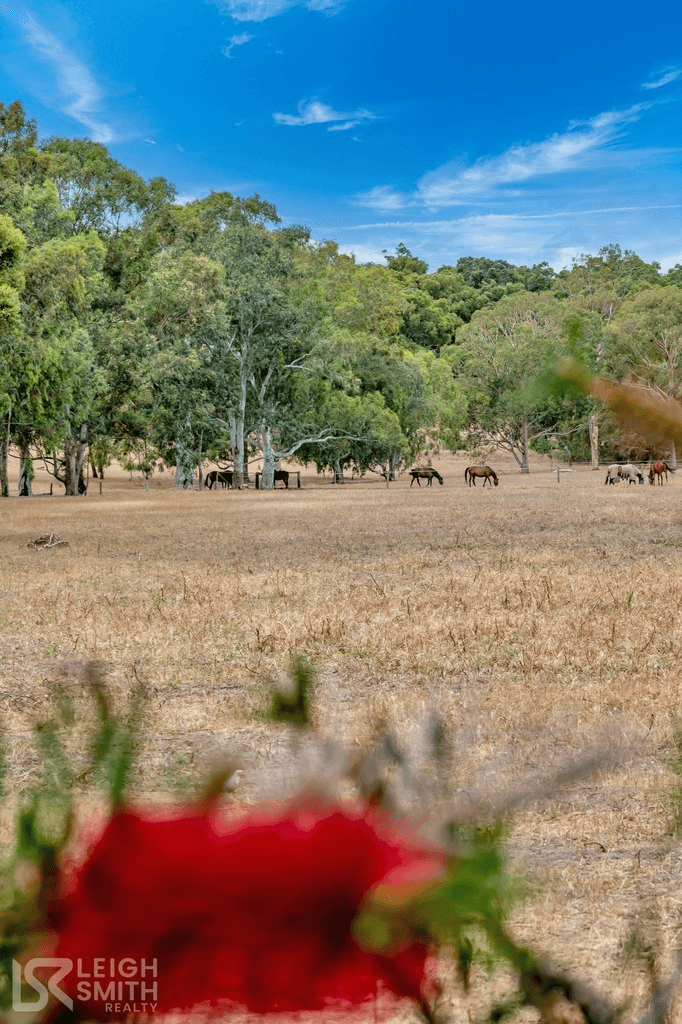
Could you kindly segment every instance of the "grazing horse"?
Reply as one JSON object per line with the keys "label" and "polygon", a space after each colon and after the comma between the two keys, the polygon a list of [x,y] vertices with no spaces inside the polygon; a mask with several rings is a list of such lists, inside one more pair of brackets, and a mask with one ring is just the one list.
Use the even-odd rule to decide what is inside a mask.
{"label": "grazing horse", "polygon": [[605,481],[605,485],[609,484],[613,485],[621,479],[626,480],[630,483],[644,483],[644,478],[642,473],[639,468],[632,464],[627,464],[621,465],[617,464],[613,464],[608,467]]}
{"label": "grazing horse", "polygon": [[672,473],[676,472],[669,467],[665,461],[655,461],[649,471],[648,477],[651,485],[655,484],[656,477],[658,477],[659,484],[663,485],[663,477],[665,474],[666,484],[668,481],[668,472]]}
{"label": "grazing horse", "polygon": [[275,470],[274,473],[273,489],[275,488],[278,481],[282,481],[287,489],[289,488],[289,471],[283,470]]}
{"label": "grazing horse", "polygon": [[484,478],[483,487],[487,484],[498,486],[499,482],[498,478],[494,470],[487,465],[483,466],[477,465],[465,468],[465,481],[468,481],[469,486],[475,486],[475,477]]}
{"label": "grazing horse", "polygon": [[213,470],[206,475],[204,485],[209,489],[217,488],[217,484],[220,483],[223,489],[232,487],[233,481],[233,471],[223,471]]}
{"label": "grazing horse", "polygon": [[420,479],[427,479],[427,486],[431,486],[435,477],[442,486],[444,482],[443,478],[437,470],[430,467],[424,468],[415,468],[410,470],[410,474],[412,478],[410,488],[416,480],[419,486],[421,486]]}

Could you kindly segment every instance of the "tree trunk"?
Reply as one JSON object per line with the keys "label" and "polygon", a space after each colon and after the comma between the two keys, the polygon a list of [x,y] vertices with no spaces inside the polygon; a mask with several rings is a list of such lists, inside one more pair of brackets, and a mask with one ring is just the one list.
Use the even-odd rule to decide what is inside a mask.
{"label": "tree trunk", "polygon": [[263,465],[261,479],[261,488],[267,490],[272,490],[274,486],[275,457],[272,445],[271,429],[264,424],[261,425],[261,439],[263,458]]}
{"label": "tree trunk", "polygon": [[599,424],[597,414],[594,413],[590,415],[588,422],[588,427],[591,455],[591,470],[599,470]]}
{"label": "tree trunk", "polygon": [[8,460],[9,462],[9,442],[3,431],[3,435],[0,441],[0,497],[9,497]]}
{"label": "tree trunk", "polygon": [[33,462],[30,456],[28,445],[22,444],[20,448],[20,463],[18,488],[20,496],[32,496],[32,488],[31,484],[34,477],[34,473]]}
{"label": "tree trunk", "polygon": [[343,471],[343,467],[340,460],[335,460],[333,466],[333,471],[332,484],[344,484]]}
{"label": "tree trunk", "polygon": [[230,414],[230,429],[233,453],[233,487],[236,489],[243,489],[244,481],[244,418],[238,414]]}
{"label": "tree trunk", "polygon": [[525,474],[529,474],[528,449],[528,420],[525,415],[521,417],[521,437],[522,455],[521,472]]}
{"label": "tree trunk", "polygon": [[176,440],[176,456],[175,487],[189,489],[194,487],[194,454],[191,442],[191,422],[188,414],[184,425]]}
{"label": "tree trunk", "polygon": [[670,446],[668,464],[670,469],[676,471],[677,469],[676,447],[675,440],[670,440]]}
{"label": "tree trunk", "polygon": [[87,446],[85,440],[87,436],[87,426],[84,425],[81,430],[79,439],[75,440],[68,433],[64,441],[64,476],[65,494],[69,496],[75,496],[86,493],[87,487],[82,475]]}
{"label": "tree trunk", "polygon": [[12,410],[10,405],[7,416],[7,426],[0,441],[0,497],[9,497],[9,452],[10,440],[11,414]]}

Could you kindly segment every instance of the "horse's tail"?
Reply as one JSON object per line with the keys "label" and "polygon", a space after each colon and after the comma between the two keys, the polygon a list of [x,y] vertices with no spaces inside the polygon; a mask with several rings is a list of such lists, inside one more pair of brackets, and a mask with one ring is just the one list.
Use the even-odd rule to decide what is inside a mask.
{"label": "horse's tail", "polygon": [[465,482],[467,481],[470,467],[467,467],[464,474]]}

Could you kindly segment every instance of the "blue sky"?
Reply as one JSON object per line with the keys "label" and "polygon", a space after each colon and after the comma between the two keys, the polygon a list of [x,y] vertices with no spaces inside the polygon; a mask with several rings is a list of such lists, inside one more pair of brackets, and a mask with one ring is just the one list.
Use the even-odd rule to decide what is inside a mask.
{"label": "blue sky", "polygon": [[314,239],[332,238],[362,261],[378,260],[402,241],[434,269],[466,255],[484,255],[523,264],[546,260],[557,268],[570,264],[571,256],[615,242],[667,267],[682,261],[682,151],[680,108],[682,97],[682,16],[673,2],[648,9],[611,0],[559,4],[425,0],[143,0],[0,2],[0,101],[19,99],[45,135],[87,136],[105,143],[115,157],[146,177],[163,175],[175,183],[182,200],[225,188],[243,196],[256,192],[275,203],[284,221],[309,225]]}

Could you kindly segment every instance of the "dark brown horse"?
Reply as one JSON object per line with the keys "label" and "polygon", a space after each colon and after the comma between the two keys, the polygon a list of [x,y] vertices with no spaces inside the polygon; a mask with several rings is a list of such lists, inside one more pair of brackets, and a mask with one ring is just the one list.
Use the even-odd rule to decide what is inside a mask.
{"label": "dark brown horse", "polygon": [[205,477],[204,486],[210,489],[216,488],[219,482],[223,489],[232,487],[233,481],[233,471],[227,471],[211,470]]}
{"label": "dark brown horse", "polygon": [[[278,481],[283,482],[286,489],[289,489],[289,480],[290,472],[285,470],[274,470],[273,489],[275,489]],[[262,489],[262,472],[256,472],[255,485],[256,489]],[[300,474],[299,476],[299,488],[300,486]]]}
{"label": "dark brown horse", "polygon": [[487,465],[483,466],[477,465],[465,468],[465,481],[468,481],[469,486],[475,486],[475,477],[484,478],[483,487],[487,484],[498,486],[499,482],[498,478],[494,470]]}
{"label": "dark brown horse", "polygon": [[663,476],[665,475],[666,484],[668,481],[668,472],[672,473],[676,472],[669,467],[665,461],[654,461],[648,475],[650,484],[655,486],[656,476],[660,485],[663,485]]}
{"label": "dark brown horse", "polygon": [[434,478],[438,480],[441,486],[444,482],[443,478],[437,470],[430,467],[424,468],[415,468],[410,470],[410,474],[412,478],[410,488],[416,480],[419,486],[421,486],[420,479],[427,479],[427,486],[431,486]]}

